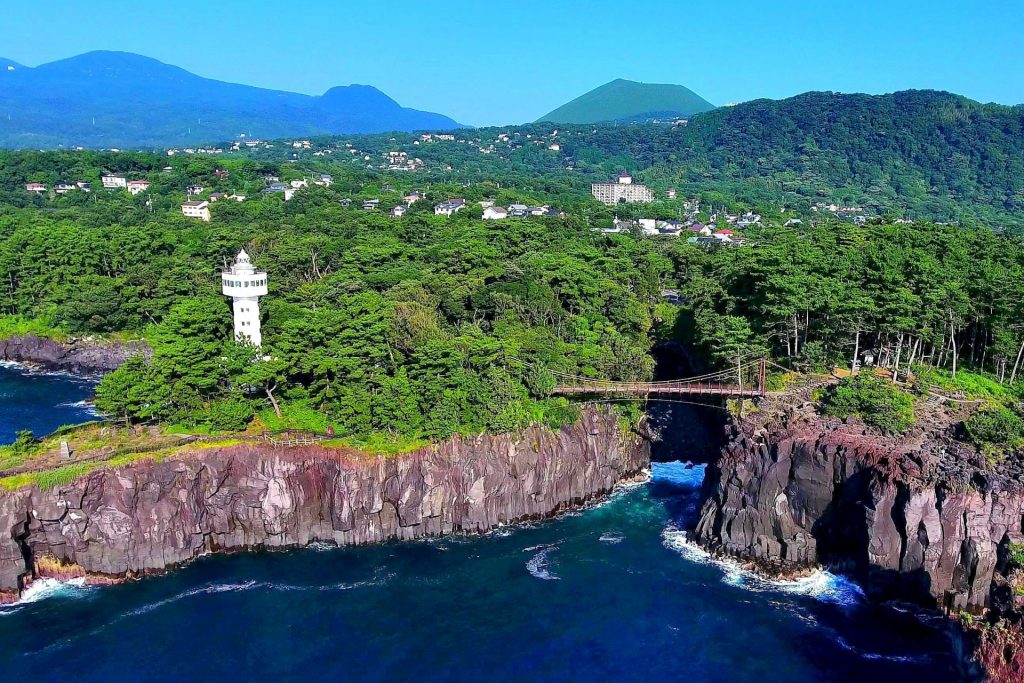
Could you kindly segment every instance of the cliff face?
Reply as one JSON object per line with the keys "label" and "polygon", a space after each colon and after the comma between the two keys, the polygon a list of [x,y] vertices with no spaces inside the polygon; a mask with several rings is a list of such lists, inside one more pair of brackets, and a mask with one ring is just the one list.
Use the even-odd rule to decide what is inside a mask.
{"label": "cliff face", "polygon": [[778,423],[761,413],[730,427],[730,440],[717,464],[709,468],[705,486],[705,501],[695,534],[700,542],[714,549],[781,569],[822,564],[854,574],[874,597],[912,600],[945,608],[978,610],[989,605],[994,572],[1005,559],[1009,544],[1023,541],[1024,493],[1015,474],[988,471],[972,450],[952,438],[947,420],[897,438],[870,433],[863,425],[822,418],[807,409],[790,414]]}
{"label": "cliff face", "polygon": [[84,340],[73,340],[65,343],[34,335],[22,335],[0,340],[0,360],[31,364],[50,370],[64,371],[79,374],[95,374],[111,372],[121,365],[128,357],[138,354],[150,354],[149,348],[140,342],[119,343]]}
{"label": "cliff face", "polygon": [[347,545],[465,532],[482,532],[506,523],[547,516],[610,491],[618,482],[638,473],[649,464],[648,443],[636,437],[624,442],[614,417],[588,409],[577,423],[555,432],[535,426],[518,434],[452,440],[415,453],[394,457],[373,457],[354,452],[316,447],[273,448],[247,445],[216,449],[157,462],[142,461],[121,469],[96,471],[64,487],[47,492],[34,488],[0,493],[0,590],[16,591],[32,578],[38,559],[76,565],[73,570],[115,577],[158,571],[213,551],[302,546],[316,541]]}

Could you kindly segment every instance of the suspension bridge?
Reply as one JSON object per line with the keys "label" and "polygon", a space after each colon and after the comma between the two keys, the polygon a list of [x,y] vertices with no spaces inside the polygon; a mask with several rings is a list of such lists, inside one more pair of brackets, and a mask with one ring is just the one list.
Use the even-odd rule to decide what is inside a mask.
{"label": "suspension bridge", "polygon": [[622,396],[626,397],[675,396],[721,398],[753,398],[766,396],[766,378],[767,360],[763,358],[748,358],[739,360],[735,366],[715,372],[683,379],[647,382],[622,382],[588,378],[550,370],[556,377],[557,384],[552,390],[552,395],[573,396]]}

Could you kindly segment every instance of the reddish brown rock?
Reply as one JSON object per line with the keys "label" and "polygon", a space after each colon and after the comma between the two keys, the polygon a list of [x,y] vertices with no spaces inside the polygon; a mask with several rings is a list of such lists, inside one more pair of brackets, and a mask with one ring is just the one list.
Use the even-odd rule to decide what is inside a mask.
{"label": "reddish brown rock", "polygon": [[1014,472],[988,469],[972,450],[955,440],[954,416],[939,417],[901,437],[874,433],[857,423],[819,417],[805,407],[781,417],[770,407],[730,428],[730,439],[719,461],[708,468],[704,503],[695,535],[707,547],[780,569],[820,564],[850,572],[876,597],[913,600],[946,608],[977,610],[988,606],[997,559],[1014,537],[1019,539],[1024,521],[1024,492]]}
{"label": "reddish brown rock", "polygon": [[480,533],[509,522],[546,517],[610,491],[617,483],[643,470],[650,462],[647,442],[635,436],[624,440],[614,416],[588,409],[576,424],[554,431],[535,426],[519,434],[458,438],[417,452],[395,457],[373,457],[348,451],[315,447],[280,448],[243,446],[208,450],[159,462],[144,461],[116,470],[99,470],[53,492],[33,488],[0,493],[0,590],[18,590],[33,573],[33,558],[50,557],[97,575],[128,576],[160,571],[208,552],[301,546],[316,542],[350,545],[455,533]]}

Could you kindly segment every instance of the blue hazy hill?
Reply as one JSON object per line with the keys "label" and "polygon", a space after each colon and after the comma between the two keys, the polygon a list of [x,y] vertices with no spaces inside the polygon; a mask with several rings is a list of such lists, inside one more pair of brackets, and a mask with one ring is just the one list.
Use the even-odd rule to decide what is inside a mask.
{"label": "blue hazy hill", "polygon": [[172,65],[132,53],[96,51],[30,68],[0,58],[0,146],[15,148],[52,148],[60,146],[80,146],[96,148],[151,148],[232,139],[241,133],[260,138],[458,128],[460,124],[443,115],[406,108],[372,86],[356,85],[331,88],[322,97],[265,89],[204,78]]}

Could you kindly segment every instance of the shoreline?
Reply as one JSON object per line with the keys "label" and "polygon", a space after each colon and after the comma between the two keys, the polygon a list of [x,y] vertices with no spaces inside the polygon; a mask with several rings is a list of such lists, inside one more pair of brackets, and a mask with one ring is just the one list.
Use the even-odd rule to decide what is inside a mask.
{"label": "shoreline", "polygon": [[623,436],[613,413],[587,410],[576,423],[554,431],[536,425],[517,433],[453,439],[405,455],[353,457],[342,450],[315,446],[280,447],[246,444],[209,448],[194,456],[188,452],[162,460],[139,460],[119,468],[94,470],[48,491],[32,486],[0,492],[0,590],[18,594],[48,570],[37,571],[36,562],[49,562],[51,569],[103,581],[159,573],[180,566],[206,553],[305,547],[315,542],[344,546],[456,534],[477,535],[505,525],[546,519],[585,506],[644,473],[649,466],[649,443],[637,435]]}
{"label": "shoreline", "polygon": [[[46,586],[49,581],[58,586],[67,585],[78,587],[103,587],[161,577],[179,571],[204,558],[213,556],[252,555],[341,549],[358,546],[333,543],[328,541],[317,540],[301,545],[279,546],[274,547],[262,546],[210,550],[177,564],[167,566],[161,569],[136,574],[122,575],[112,575],[85,571],[80,565],[60,565],[60,572],[49,569],[39,572],[37,576],[23,586],[20,593],[0,590],[0,608],[17,606],[30,603],[35,600],[23,601],[25,594],[30,592],[34,586]],[[554,521],[599,507],[612,499],[618,494],[626,492],[650,480],[650,470],[645,469],[623,479],[606,491],[596,493],[581,501],[569,503],[547,514],[521,518],[497,525],[489,529],[458,531],[451,533],[416,537],[411,539],[382,541],[383,544],[394,542],[429,542],[433,540],[452,537],[470,538],[487,536],[508,529],[524,528],[531,524]]]}
{"label": "shoreline", "polygon": [[0,340],[0,362],[14,363],[25,367],[52,372],[66,372],[73,375],[95,378],[113,371],[131,356],[142,354],[149,357],[151,350],[142,340],[122,342],[92,338],[69,338],[66,342],[31,334],[10,336]]}

